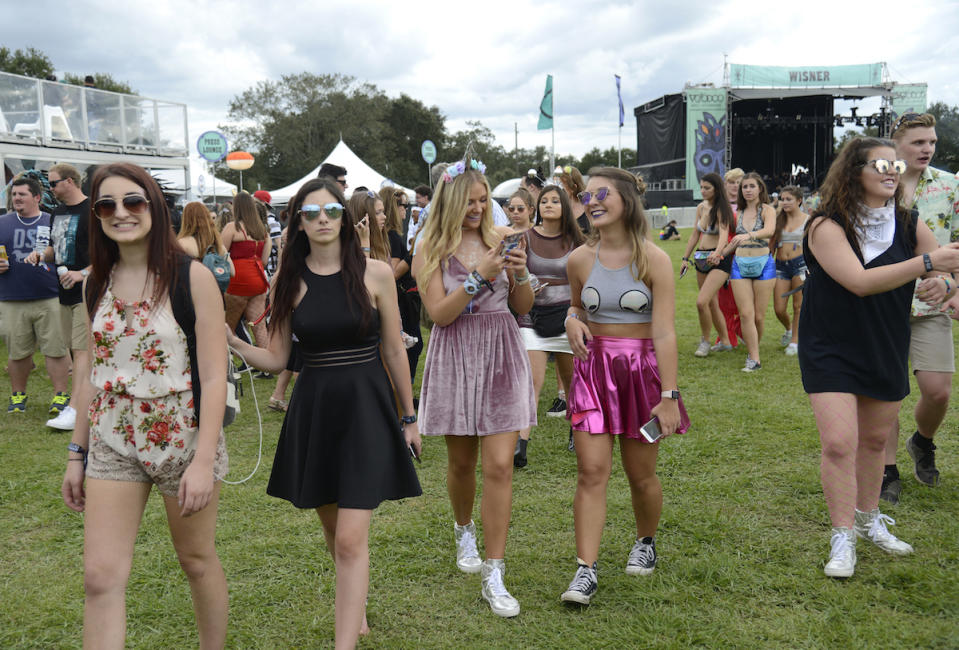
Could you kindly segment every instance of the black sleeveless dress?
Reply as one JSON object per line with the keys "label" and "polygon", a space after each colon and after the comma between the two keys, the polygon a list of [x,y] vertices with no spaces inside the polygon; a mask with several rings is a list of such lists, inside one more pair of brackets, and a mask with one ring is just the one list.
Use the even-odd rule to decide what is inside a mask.
{"label": "black sleeveless dress", "polygon": [[[860,298],[846,289],[826,273],[808,247],[808,234],[804,237],[803,248],[808,270],[799,320],[799,348],[798,357],[804,389],[808,393],[836,392],[856,394],[884,401],[899,401],[909,394],[908,355],[910,339],[910,309],[915,281],[906,283],[896,289]],[[916,256],[916,213],[905,228],[898,219],[891,247],[863,266],[867,269],[897,263]],[[857,256],[862,263],[862,255],[857,252]]]}
{"label": "black sleeveless dress", "polygon": [[294,388],[279,439],[267,493],[289,501],[299,508],[311,508],[334,503],[342,508],[373,509],[384,500],[420,496],[421,490],[398,419],[390,383],[379,353],[379,313],[374,309],[370,335],[360,332],[359,316],[350,312],[341,272],[322,277],[307,270],[302,274],[308,290],[292,314],[292,328],[298,339],[303,366]]}

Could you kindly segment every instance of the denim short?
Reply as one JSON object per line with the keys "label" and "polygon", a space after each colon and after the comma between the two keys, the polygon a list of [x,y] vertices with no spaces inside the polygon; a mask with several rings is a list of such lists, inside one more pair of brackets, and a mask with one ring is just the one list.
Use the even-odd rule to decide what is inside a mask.
{"label": "denim short", "polygon": [[[766,256],[748,257],[735,256],[730,277],[731,280],[741,279],[764,280],[774,279],[776,277],[775,268],[775,262],[772,256],[768,254]],[[751,260],[762,259],[765,257],[765,262],[758,274],[748,272],[743,275],[740,265],[746,266]]]}
{"label": "denim short", "polygon": [[776,260],[776,279],[790,280],[794,277],[798,276],[803,277],[808,273],[803,254],[788,260]]}

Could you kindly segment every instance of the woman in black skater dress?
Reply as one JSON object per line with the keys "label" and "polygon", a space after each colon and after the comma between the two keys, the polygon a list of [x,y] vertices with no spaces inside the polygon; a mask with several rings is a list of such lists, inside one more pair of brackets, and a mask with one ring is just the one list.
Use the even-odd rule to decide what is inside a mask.
{"label": "woman in black skater dress", "polygon": [[[296,334],[303,363],[282,428],[267,492],[303,508],[315,508],[321,519],[328,547],[335,560],[337,575],[335,612],[336,648],[353,648],[359,634],[368,633],[364,612],[369,580],[368,534],[372,511],[383,500],[417,496],[422,493],[411,462],[410,448],[419,456],[421,443],[413,408],[408,359],[400,335],[401,328],[393,272],[387,263],[365,259],[341,190],[332,180],[321,178],[307,182],[290,203],[290,240],[284,252],[271,301],[270,341],[267,348],[256,348],[230,335],[229,342],[255,367],[274,374],[284,368],[290,353],[292,332]],[[392,378],[402,406],[402,422],[397,414],[386,368]]]}

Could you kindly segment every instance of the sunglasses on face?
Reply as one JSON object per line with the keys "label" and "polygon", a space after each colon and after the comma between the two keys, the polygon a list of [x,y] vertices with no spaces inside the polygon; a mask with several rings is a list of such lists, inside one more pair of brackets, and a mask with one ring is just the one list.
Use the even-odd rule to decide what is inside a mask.
{"label": "sunglasses on face", "polygon": [[328,218],[332,220],[336,220],[341,218],[344,212],[344,206],[335,202],[326,204],[322,206],[315,204],[309,204],[302,206],[299,212],[302,219],[308,222],[313,222],[318,218],[321,212],[325,212]]}
{"label": "sunglasses on face", "polygon": [[[132,194],[123,197],[121,201],[123,208],[131,215],[138,216],[147,212],[150,202],[144,196],[136,194]],[[113,217],[116,213],[118,205],[116,200],[109,198],[104,198],[95,202],[93,206],[93,211],[94,215],[101,219],[107,219]]]}
{"label": "sunglasses on face", "polygon": [[599,201],[603,201],[607,198],[609,191],[609,187],[604,187],[597,190],[595,194],[587,191],[581,192],[578,197],[584,206],[588,205],[594,197]]}
{"label": "sunglasses on face", "polygon": [[513,212],[521,212],[525,211],[526,207],[525,205],[521,205],[515,206],[511,205],[507,207],[507,210],[512,213]]}
{"label": "sunglasses on face", "polygon": [[862,166],[872,166],[878,173],[883,174],[891,172],[900,175],[906,171],[907,163],[903,160],[897,160],[893,161],[882,159],[875,159],[864,162]]}
{"label": "sunglasses on face", "polygon": [[48,180],[49,184],[51,188],[55,188],[58,183],[62,182],[66,179]]}

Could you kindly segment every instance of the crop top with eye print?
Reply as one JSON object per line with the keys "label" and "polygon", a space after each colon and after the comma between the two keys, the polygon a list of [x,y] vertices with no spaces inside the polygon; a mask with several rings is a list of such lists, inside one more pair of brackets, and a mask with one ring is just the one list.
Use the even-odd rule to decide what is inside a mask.
{"label": "crop top with eye print", "polygon": [[641,280],[633,278],[632,263],[618,269],[609,269],[603,266],[598,258],[599,248],[597,244],[596,257],[589,276],[581,291],[580,297],[583,308],[587,311],[589,321],[597,323],[651,323],[653,300],[651,289]]}

